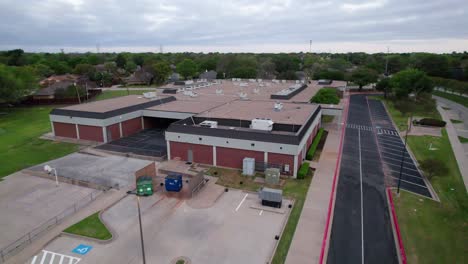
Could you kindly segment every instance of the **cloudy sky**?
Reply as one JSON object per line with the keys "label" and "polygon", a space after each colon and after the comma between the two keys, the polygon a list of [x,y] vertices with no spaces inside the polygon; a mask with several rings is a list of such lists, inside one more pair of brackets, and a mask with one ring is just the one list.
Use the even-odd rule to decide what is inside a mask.
{"label": "cloudy sky", "polygon": [[159,51],[162,44],[163,51],[228,52],[271,52],[310,51],[309,43],[312,39],[312,52],[346,52],[350,51],[383,52],[389,46],[391,51],[397,52],[414,51],[447,52],[468,50],[468,0],[319,0],[173,0],[16,0],[0,0],[0,49],[22,48],[28,51],[59,51],[62,47],[66,52],[79,51],[95,51],[98,44],[101,51]]}

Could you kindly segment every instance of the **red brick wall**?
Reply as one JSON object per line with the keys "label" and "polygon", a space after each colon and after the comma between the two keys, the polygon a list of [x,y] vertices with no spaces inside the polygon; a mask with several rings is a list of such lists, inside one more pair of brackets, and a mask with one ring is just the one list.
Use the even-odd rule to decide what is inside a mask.
{"label": "red brick wall", "polygon": [[255,158],[256,163],[258,161],[264,162],[264,152],[246,150],[220,147],[216,147],[217,161],[217,165],[227,167],[233,168],[237,168],[241,169],[243,166],[243,161],[244,157]]}
{"label": "red brick wall", "polygon": [[278,164],[282,164],[283,166],[283,170],[285,164],[289,164],[289,171],[290,169],[289,175],[292,175],[294,170],[294,155],[281,154],[275,153],[268,153],[268,161],[269,163]]}
{"label": "red brick wall", "polygon": [[303,152],[302,149],[298,156],[298,165],[299,167],[302,163]]}
{"label": "red brick wall", "polygon": [[122,122],[122,128],[123,136],[125,137],[136,133],[142,130],[141,118],[139,117],[132,119]]}
{"label": "red brick wall", "polygon": [[80,135],[80,139],[84,140],[88,140],[93,141],[102,142],[104,141],[103,136],[103,131],[102,127],[94,126],[82,125],[78,125],[79,135]]}
{"label": "red brick wall", "polygon": [[58,122],[53,122],[54,129],[55,135],[56,136],[72,138],[77,138],[76,129],[75,124],[62,123]]}
{"label": "red brick wall", "polygon": [[198,163],[213,165],[213,150],[212,152],[213,147],[211,146],[195,144],[176,142],[170,141],[170,151],[171,159],[179,158],[184,161],[188,161],[188,155],[187,153],[190,148],[193,154],[193,162]]}
{"label": "red brick wall", "polygon": [[119,123],[115,124],[114,124],[107,127],[107,134],[108,138],[107,139],[109,142],[117,139],[121,138],[120,135],[120,130]]}

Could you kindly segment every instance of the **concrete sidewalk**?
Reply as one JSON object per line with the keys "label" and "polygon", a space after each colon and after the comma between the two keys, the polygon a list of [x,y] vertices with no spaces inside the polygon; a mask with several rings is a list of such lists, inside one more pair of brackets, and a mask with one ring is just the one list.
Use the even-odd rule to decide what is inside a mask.
{"label": "concrete sidewalk", "polygon": [[339,149],[342,129],[340,125],[334,124],[330,124],[330,128],[325,127],[329,133],[318,163],[318,166],[315,172],[307,194],[303,209],[286,259],[286,264],[303,264],[318,263],[319,261],[327,218],[328,209],[337,159],[339,154]]}
{"label": "concrete sidewalk", "polygon": [[67,218],[62,222],[51,229],[27,246],[20,252],[16,255],[6,260],[5,264],[21,263],[25,263],[41,250],[51,241],[55,238],[60,235],[63,230],[87,217],[88,216],[96,212],[100,211],[109,207],[122,198],[126,195],[126,189],[116,190],[112,189],[98,196],[96,200],[91,203],[73,215]]}
{"label": "concrete sidewalk", "polygon": [[468,192],[468,160],[464,149],[458,138],[457,133],[448,115],[444,109],[440,106],[436,106],[446,124],[446,129],[456,160],[465,185],[465,188]]}

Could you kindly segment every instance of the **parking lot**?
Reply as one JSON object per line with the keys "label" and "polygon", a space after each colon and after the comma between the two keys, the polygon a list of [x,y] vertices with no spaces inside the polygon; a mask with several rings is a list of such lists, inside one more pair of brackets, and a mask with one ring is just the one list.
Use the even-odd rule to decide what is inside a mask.
{"label": "parking lot", "polygon": [[164,131],[159,129],[147,129],[133,135],[116,140],[110,142],[96,147],[98,149],[106,150],[116,152],[127,153],[131,153],[139,155],[158,157],[162,157],[166,156],[167,149],[166,141],[164,135]]}
{"label": "parking lot", "polygon": [[[185,201],[168,197],[158,192],[153,196],[141,198],[143,228],[147,263],[170,263],[179,257],[183,256],[189,259],[194,263],[268,263],[276,244],[275,236],[279,235],[286,220],[290,209],[286,206],[291,202],[285,200],[280,211],[274,212],[265,207],[261,207],[257,194],[249,193],[237,190],[222,193],[212,207],[200,209],[190,207]],[[136,196],[128,196],[102,214],[103,219],[110,227],[116,235],[115,240],[106,244],[99,243],[85,239],[74,238],[67,236],[62,236],[52,241],[44,250],[81,259],[80,263],[142,263],[136,203]],[[71,251],[81,244],[86,244],[93,248],[82,256]],[[59,263],[56,257],[52,262],[46,261],[43,263]],[[35,258],[39,259],[43,254],[41,250]]]}
{"label": "parking lot", "polygon": [[431,192],[429,190],[426,182],[415,164],[414,160],[408,152],[403,140],[395,128],[382,103],[377,100],[368,100],[370,110],[372,117],[372,121],[376,129],[376,134],[384,168],[391,180],[391,185],[397,187],[401,168],[401,179],[400,188],[421,195],[432,198]]}

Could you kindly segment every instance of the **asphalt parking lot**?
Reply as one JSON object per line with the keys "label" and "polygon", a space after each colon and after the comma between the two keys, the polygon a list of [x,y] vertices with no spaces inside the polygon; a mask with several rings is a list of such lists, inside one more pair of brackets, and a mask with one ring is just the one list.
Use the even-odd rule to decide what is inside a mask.
{"label": "asphalt parking lot", "polygon": [[133,135],[109,142],[109,143],[97,146],[96,148],[115,152],[127,153],[131,153],[139,155],[158,157],[166,156],[167,152],[167,144],[165,139],[163,130],[155,129],[147,129]]}
{"label": "asphalt parking lot", "polygon": [[416,166],[414,161],[404,144],[404,142],[395,128],[382,103],[377,100],[373,100],[369,99],[368,101],[373,123],[375,130],[384,168],[391,180],[390,182],[393,187],[397,187],[400,174],[401,165],[403,159],[400,188],[417,194],[432,198],[431,192],[429,190],[426,182]]}
{"label": "asphalt parking lot", "polygon": [[[200,209],[190,207],[186,202],[157,193],[153,196],[142,198],[142,219],[147,263],[168,263],[181,256],[185,256],[194,263],[264,263],[268,262],[276,244],[275,235],[279,235],[288,215],[287,200],[283,204],[283,213],[273,212],[251,207],[260,205],[256,194],[248,193],[238,190],[230,190],[219,197],[212,207]],[[141,255],[140,240],[135,196],[128,196],[102,214],[103,218],[117,236],[111,243],[103,244],[84,239],[62,236],[52,241],[44,250],[56,254],[79,258],[81,263],[142,263]],[[71,251],[81,244],[93,246],[85,255],[79,255]],[[59,263],[57,258],[51,260],[51,254],[40,251],[36,257],[36,261],[47,254],[45,263]]]}
{"label": "asphalt parking lot", "polygon": [[367,101],[365,95],[351,95],[342,153],[341,164],[337,188],[331,235],[327,259],[327,263],[398,263],[385,189],[385,178],[378,147],[374,133]]}

